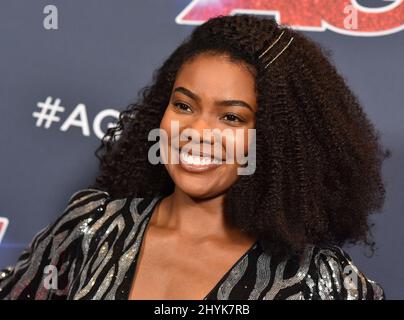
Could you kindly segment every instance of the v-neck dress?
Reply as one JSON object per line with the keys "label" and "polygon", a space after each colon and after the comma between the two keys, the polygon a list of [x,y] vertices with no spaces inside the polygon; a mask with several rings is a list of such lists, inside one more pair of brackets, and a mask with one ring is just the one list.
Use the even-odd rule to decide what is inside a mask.
{"label": "v-neck dress", "polygon": [[[114,199],[105,191],[87,188],[77,191],[70,197],[66,209],[56,221],[37,233],[28,247],[23,251],[16,264],[0,271],[0,299],[59,299],[128,300],[144,233],[156,204],[163,198],[159,194],[152,198],[130,198]],[[382,286],[368,278],[355,266],[347,253],[336,245],[308,245],[301,260],[292,259],[276,260],[266,250],[260,240],[253,244],[223,276],[203,300],[261,300],[284,299],[313,300],[343,299],[347,300],[366,299],[386,299]]]}

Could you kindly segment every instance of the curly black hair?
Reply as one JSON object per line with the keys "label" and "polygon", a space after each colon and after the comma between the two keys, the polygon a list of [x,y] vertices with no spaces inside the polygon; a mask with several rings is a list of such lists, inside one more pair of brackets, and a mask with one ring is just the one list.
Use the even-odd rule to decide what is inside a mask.
{"label": "curly black hair", "polygon": [[[382,147],[379,134],[364,112],[357,98],[333,65],[330,51],[286,25],[280,25],[273,19],[244,14],[229,16],[218,16],[197,27],[153,74],[152,84],[139,91],[138,102],[129,105],[120,115],[116,127],[108,129],[95,153],[100,162],[100,173],[91,187],[107,191],[114,197],[152,197],[157,194],[170,195],[174,190],[174,184],[163,164],[153,165],[148,161],[148,150],[154,142],[147,139],[150,130],[158,127],[168,104],[177,72],[184,63],[202,53],[226,55],[234,62],[244,64],[255,71],[255,78],[258,110],[256,114],[256,169],[254,174],[241,176],[228,190],[225,197],[224,212],[227,221],[240,229],[262,240],[272,255],[282,256],[301,253],[306,244],[332,243],[337,245],[361,243],[373,247],[369,214],[381,211],[384,201],[385,189],[381,173],[382,162],[390,156],[391,151]],[[259,54],[278,37],[281,31],[285,31],[284,38],[294,37],[293,43],[266,70],[258,58]]]}

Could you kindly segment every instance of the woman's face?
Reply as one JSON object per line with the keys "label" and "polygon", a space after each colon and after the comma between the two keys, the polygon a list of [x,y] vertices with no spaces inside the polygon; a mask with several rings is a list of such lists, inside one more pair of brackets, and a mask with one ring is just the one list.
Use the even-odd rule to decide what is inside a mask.
{"label": "woman's face", "polygon": [[[236,64],[223,55],[213,55],[204,53],[197,56],[183,65],[177,74],[170,100],[159,127],[168,134],[168,151],[172,147],[177,151],[177,161],[173,163],[173,158],[171,152],[162,152],[166,155],[165,165],[177,188],[194,198],[204,198],[213,197],[223,193],[237,180],[239,164],[236,158],[237,149],[247,155],[249,142],[247,129],[255,129],[256,96],[255,91],[255,80],[251,71],[243,64]],[[204,129],[218,129],[222,132],[232,133],[214,144],[215,140],[213,135],[204,135]],[[229,148],[233,148],[234,154],[233,161],[226,161],[226,156]],[[199,137],[196,145],[189,132],[197,133]],[[170,125],[174,122],[178,123],[178,132]],[[187,146],[195,146],[194,150],[185,151]],[[179,148],[177,149],[173,139],[177,139]],[[196,149],[197,155],[193,157],[189,155],[194,154]],[[178,154],[182,150],[181,156]]]}

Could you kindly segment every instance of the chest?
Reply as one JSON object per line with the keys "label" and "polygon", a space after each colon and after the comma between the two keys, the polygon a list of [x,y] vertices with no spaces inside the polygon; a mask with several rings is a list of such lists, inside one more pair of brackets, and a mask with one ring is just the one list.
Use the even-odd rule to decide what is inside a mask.
{"label": "chest", "polygon": [[201,300],[205,298],[209,293],[235,265],[251,244],[223,251],[219,249],[209,249],[207,247],[183,244],[175,244],[168,242],[154,241],[149,238],[143,244],[139,253],[137,260],[135,261],[136,267],[130,290],[129,299],[134,299],[138,300],[147,299],[157,299],[168,300],[172,299]]}

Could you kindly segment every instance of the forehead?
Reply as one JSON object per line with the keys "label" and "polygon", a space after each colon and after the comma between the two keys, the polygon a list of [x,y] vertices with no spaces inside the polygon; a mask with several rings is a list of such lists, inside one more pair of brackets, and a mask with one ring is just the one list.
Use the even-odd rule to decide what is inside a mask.
{"label": "forehead", "polygon": [[197,56],[185,63],[180,69],[177,74],[174,87],[181,85],[203,97],[210,98],[208,97],[235,99],[244,99],[255,100],[255,80],[253,72],[243,63],[231,61],[227,56],[223,55],[203,53]]}

